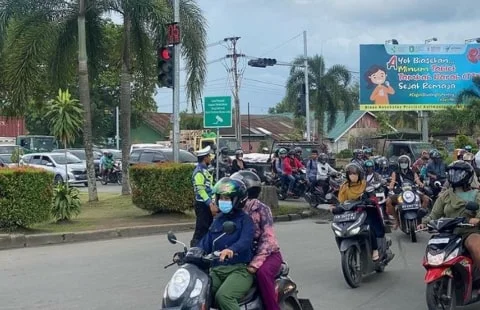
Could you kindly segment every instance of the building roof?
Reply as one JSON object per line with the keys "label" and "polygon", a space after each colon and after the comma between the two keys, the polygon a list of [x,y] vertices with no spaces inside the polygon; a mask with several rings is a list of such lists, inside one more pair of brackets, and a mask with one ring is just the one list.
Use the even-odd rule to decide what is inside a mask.
{"label": "building roof", "polygon": [[376,118],[376,116],[370,112],[358,110],[353,110],[349,117],[345,119],[345,113],[342,111],[338,111],[337,114],[336,121],[332,129],[328,131],[328,116],[329,115],[325,114],[324,119],[324,133],[326,133],[326,137],[334,142],[336,142],[342,137],[367,113]]}
{"label": "building roof", "polygon": [[[269,114],[265,115],[250,115],[250,127],[249,122],[248,115],[241,115],[242,131],[242,135],[246,136],[250,135],[255,136],[270,136],[276,140],[289,140],[302,137],[295,137],[295,129],[293,123],[293,116],[290,114]],[[150,112],[145,114],[144,119],[146,124],[159,133],[164,133],[168,131],[170,127],[171,113],[160,113]],[[221,135],[234,135],[236,129],[232,128],[224,128],[220,129]],[[198,117],[202,117],[202,115],[198,113]]]}

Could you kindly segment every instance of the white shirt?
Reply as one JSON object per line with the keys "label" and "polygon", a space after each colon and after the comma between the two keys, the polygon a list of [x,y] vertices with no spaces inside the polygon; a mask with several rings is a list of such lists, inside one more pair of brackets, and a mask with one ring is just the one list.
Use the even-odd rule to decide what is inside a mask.
{"label": "white shirt", "polygon": [[336,172],[336,170],[331,167],[328,163],[322,163],[318,162],[317,165],[317,180],[323,180],[327,179],[330,172]]}

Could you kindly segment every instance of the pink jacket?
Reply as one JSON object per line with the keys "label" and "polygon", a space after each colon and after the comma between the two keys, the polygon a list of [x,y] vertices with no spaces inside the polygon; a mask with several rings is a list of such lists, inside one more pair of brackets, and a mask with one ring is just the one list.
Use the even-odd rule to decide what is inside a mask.
{"label": "pink jacket", "polygon": [[255,255],[250,264],[251,267],[260,268],[268,256],[280,250],[273,226],[273,217],[269,207],[257,199],[248,200],[244,208],[245,212],[247,212],[253,220],[255,229],[254,240],[257,244],[257,250]]}

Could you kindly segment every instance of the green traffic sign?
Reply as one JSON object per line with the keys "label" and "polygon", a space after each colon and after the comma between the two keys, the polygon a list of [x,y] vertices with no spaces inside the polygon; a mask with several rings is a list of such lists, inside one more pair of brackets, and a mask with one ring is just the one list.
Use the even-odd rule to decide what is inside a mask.
{"label": "green traffic sign", "polygon": [[230,96],[221,96],[219,97],[205,97],[204,102],[204,116],[203,120],[204,124],[204,128],[228,128],[232,127],[232,105]]}

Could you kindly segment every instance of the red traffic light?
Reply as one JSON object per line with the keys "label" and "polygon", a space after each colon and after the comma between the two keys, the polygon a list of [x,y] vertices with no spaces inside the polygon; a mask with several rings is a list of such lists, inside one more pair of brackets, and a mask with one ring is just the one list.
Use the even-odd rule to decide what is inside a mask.
{"label": "red traffic light", "polygon": [[163,47],[158,50],[158,57],[164,60],[170,60],[171,58],[171,52],[169,48]]}

